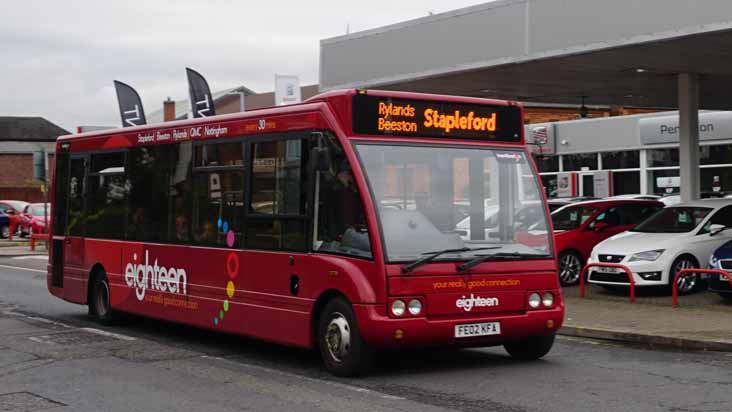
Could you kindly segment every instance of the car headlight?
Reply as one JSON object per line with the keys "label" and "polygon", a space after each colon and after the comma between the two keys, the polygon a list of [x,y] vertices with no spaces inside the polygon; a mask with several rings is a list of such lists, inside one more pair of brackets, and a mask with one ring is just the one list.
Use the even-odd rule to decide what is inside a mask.
{"label": "car headlight", "polygon": [[640,261],[654,261],[658,259],[662,255],[665,250],[663,248],[658,250],[654,250],[646,251],[635,254],[631,256],[629,262]]}

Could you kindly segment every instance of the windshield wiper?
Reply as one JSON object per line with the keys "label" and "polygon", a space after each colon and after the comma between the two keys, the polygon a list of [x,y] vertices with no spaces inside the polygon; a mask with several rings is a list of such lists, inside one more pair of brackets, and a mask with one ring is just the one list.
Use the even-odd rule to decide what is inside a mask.
{"label": "windshield wiper", "polygon": [[406,274],[414,269],[427,263],[428,263],[441,255],[449,253],[455,253],[473,251],[491,250],[500,248],[500,246],[496,246],[494,247],[470,248],[466,247],[454,249],[448,249],[423,253],[425,256],[409,264],[405,265],[401,267],[401,273]]}
{"label": "windshield wiper", "polygon": [[458,266],[457,270],[462,272],[480,264],[487,261],[496,260],[503,260],[526,259],[544,258],[548,255],[541,255],[531,254],[512,252],[502,252],[504,253],[499,253],[484,255],[479,255],[473,259],[466,262]]}

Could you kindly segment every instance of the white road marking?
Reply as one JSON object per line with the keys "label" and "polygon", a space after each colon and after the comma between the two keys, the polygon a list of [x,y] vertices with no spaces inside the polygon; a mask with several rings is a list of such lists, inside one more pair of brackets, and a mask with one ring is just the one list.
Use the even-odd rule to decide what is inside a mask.
{"label": "white road marking", "polygon": [[32,269],[28,268],[14,266],[4,265],[0,265],[0,267],[5,268],[20,270],[35,272],[40,273],[47,273],[47,271],[43,270]]}
{"label": "white road marking", "polygon": [[35,259],[42,260],[48,260],[48,256],[46,255],[28,255],[24,256],[16,256],[11,258],[11,259],[18,260]]}
{"label": "white road marking", "polygon": [[66,328],[72,328],[72,326],[59,322],[44,318],[32,316],[24,316],[28,319],[35,320],[41,322],[63,327]]}
{"label": "white road marking", "polygon": [[125,335],[110,332],[94,328],[85,327],[79,328],[80,330],[104,336],[126,341],[135,341],[137,338]]}

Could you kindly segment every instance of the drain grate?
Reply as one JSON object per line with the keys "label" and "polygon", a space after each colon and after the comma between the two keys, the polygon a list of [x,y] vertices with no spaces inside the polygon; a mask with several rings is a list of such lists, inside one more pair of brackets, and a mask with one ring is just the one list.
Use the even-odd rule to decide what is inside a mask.
{"label": "drain grate", "polygon": [[71,331],[46,335],[29,337],[30,340],[51,345],[81,345],[101,343],[120,340],[114,337],[86,331],[80,329],[76,329]]}
{"label": "drain grate", "polygon": [[30,392],[16,392],[14,393],[0,394],[0,412],[28,412],[59,407],[62,406],[67,406],[66,404],[52,400]]}

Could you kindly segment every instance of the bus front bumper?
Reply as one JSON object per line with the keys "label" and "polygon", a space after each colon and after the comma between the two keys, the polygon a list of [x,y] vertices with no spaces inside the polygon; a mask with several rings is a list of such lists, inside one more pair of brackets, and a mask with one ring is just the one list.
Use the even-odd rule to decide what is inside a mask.
{"label": "bus front bumper", "polygon": [[[559,306],[551,309],[530,311],[512,314],[486,314],[467,317],[431,318],[422,317],[398,319],[387,317],[385,305],[353,305],[357,319],[359,330],[366,343],[373,347],[388,348],[406,346],[494,346],[531,337],[555,334],[563,324],[564,306]],[[457,325],[485,323],[488,322],[500,322],[500,334],[476,337],[455,337]]]}

